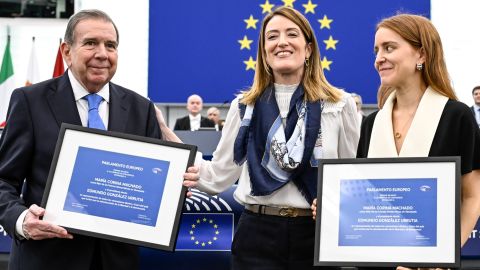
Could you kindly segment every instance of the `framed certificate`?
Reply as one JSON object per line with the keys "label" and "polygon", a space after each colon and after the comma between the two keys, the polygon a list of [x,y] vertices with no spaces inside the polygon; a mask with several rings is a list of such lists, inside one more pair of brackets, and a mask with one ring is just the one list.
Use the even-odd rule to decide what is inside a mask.
{"label": "framed certificate", "polygon": [[398,266],[413,267],[433,267],[452,268],[460,266],[460,157],[432,157],[430,158],[389,158],[321,160],[319,166],[319,175],[317,205],[315,250],[314,265],[321,266],[394,267]]}
{"label": "framed certificate", "polygon": [[69,232],[102,238],[170,251],[174,251],[181,213],[187,189],[182,186],[184,171],[193,164],[196,152],[196,146],[163,141],[156,139],[76,126],[67,124],[62,124],[42,203],[46,211],[43,219],[66,228]]}

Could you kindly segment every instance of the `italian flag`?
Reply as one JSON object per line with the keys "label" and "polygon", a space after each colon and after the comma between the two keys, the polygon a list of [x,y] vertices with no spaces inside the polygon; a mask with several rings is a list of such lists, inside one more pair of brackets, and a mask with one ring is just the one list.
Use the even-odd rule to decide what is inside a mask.
{"label": "italian flag", "polygon": [[10,97],[12,92],[14,88],[14,84],[13,77],[14,73],[13,68],[12,59],[10,51],[10,36],[8,36],[7,44],[5,50],[0,71],[0,127],[4,127],[6,123],[5,123]]}

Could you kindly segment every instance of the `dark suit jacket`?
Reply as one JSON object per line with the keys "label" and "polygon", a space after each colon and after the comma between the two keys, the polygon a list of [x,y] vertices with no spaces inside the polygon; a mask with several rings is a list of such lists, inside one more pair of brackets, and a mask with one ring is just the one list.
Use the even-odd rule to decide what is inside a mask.
{"label": "dark suit jacket", "polygon": [[[174,128],[174,130],[187,130],[187,131],[191,130],[190,121],[188,114],[186,117],[181,118],[177,119]],[[215,127],[215,123],[209,119],[205,117],[202,116],[201,118],[200,127]]]}
{"label": "dark suit jacket", "polygon": [[[63,122],[82,126],[67,72],[62,76],[30,86],[17,89],[12,93],[7,119],[7,125],[0,140],[0,223],[14,240],[9,262],[9,269],[90,269],[92,261],[105,263],[104,269],[138,269],[138,249],[134,246],[106,240],[78,235],[74,235],[74,240],[66,240],[57,238],[37,241],[19,239],[15,232],[15,224],[20,214],[32,204],[40,205],[54,152],[60,126]],[[108,130],[156,138],[160,138],[161,134],[152,103],[132,91],[110,82],[109,121]],[[19,197],[24,179],[27,185],[22,199]]]}
{"label": "dark suit jacket", "polygon": [[[470,107],[470,108],[473,115],[475,119],[476,120],[477,120],[477,116],[475,111],[475,107],[473,106]],[[477,123],[479,126],[480,128],[480,123]]]}

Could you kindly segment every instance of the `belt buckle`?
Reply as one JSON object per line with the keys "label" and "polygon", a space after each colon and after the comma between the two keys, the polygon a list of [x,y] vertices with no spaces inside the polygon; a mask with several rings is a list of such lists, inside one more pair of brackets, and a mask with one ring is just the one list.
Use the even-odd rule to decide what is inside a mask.
{"label": "belt buckle", "polygon": [[298,216],[298,212],[296,208],[286,207],[282,208],[279,211],[280,216],[287,217],[294,217]]}

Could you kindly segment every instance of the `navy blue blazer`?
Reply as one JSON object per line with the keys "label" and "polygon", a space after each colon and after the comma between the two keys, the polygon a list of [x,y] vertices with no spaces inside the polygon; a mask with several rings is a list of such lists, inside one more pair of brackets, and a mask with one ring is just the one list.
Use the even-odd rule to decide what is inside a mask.
{"label": "navy blue blazer", "polygon": [[[14,91],[11,98],[7,116],[7,124],[0,140],[0,222],[10,236],[14,238],[9,263],[9,269],[89,269],[93,261],[100,260],[111,269],[138,269],[138,252],[137,247],[121,243],[74,234],[74,240],[57,239],[37,240],[20,240],[15,233],[15,224],[20,214],[32,204],[40,205],[53,156],[60,127],[62,123],[82,125],[67,72],[63,76],[26,87],[19,88]],[[143,97],[132,91],[110,82],[109,121],[108,130],[161,139],[161,132],[157,121],[153,104]],[[19,197],[24,179],[27,185],[22,198]]]}

